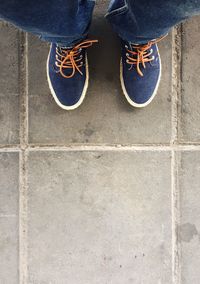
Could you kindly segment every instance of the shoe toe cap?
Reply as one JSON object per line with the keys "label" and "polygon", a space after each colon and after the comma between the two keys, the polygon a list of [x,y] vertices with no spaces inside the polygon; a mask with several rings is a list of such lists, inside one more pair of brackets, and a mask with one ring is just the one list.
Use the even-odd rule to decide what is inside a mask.
{"label": "shoe toe cap", "polygon": [[57,74],[55,79],[53,76],[50,76],[50,86],[51,92],[54,98],[59,106],[65,109],[72,109],[77,107],[84,96],[86,85],[86,80],[80,75],[77,79],[77,74],[75,77],[68,79],[64,78]]}
{"label": "shoe toe cap", "polygon": [[137,73],[133,74],[129,73],[123,74],[122,83],[124,90],[124,92],[130,104],[135,104],[139,106],[140,105],[145,105],[149,103],[155,95],[159,84],[160,74],[159,70],[155,70],[154,72],[144,74],[144,76],[143,77],[138,75]]}

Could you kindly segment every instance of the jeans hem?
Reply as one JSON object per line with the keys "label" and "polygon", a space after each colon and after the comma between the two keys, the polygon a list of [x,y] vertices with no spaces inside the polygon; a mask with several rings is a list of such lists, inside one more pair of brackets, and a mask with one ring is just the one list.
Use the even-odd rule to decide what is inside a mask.
{"label": "jeans hem", "polygon": [[121,37],[122,40],[128,42],[130,44],[145,44],[151,41],[154,41],[158,39],[163,37],[163,38],[167,36],[170,33],[168,32],[166,33],[164,33],[155,37],[148,38],[138,37],[137,37],[133,40],[134,39],[128,40]]}
{"label": "jeans hem", "polygon": [[50,43],[55,43],[59,45],[60,46],[65,46],[69,47],[73,46],[79,42],[87,38],[88,34],[83,34],[85,35],[82,35],[78,37],[58,37],[60,38],[56,37],[55,38],[53,37],[45,37],[41,35],[38,37],[42,40]]}

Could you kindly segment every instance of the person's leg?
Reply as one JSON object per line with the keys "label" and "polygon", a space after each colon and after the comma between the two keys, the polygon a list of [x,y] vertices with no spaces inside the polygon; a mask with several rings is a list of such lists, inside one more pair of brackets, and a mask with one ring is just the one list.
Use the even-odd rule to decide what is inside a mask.
{"label": "person's leg", "polygon": [[166,1],[158,0],[111,0],[108,12],[106,15],[106,17],[120,37],[126,41],[131,42],[136,44],[145,43],[149,41],[160,37],[168,33],[173,26],[182,21],[194,15],[200,14],[200,0],[170,0]]}
{"label": "person's leg", "polygon": [[87,91],[89,75],[86,48],[92,45],[93,41],[87,39],[88,31],[95,2],[95,0],[10,0],[0,0],[0,19],[5,20],[28,32],[38,35],[42,39],[51,43],[50,51],[47,62],[47,78],[51,92],[57,104],[62,108],[68,110],[75,109],[82,103]]}
{"label": "person's leg", "polygon": [[57,43],[68,46],[74,42],[80,41],[87,36],[89,25],[90,23],[95,2],[94,0],[24,0],[0,0],[0,19],[7,21],[26,31],[37,35],[41,38],[49,42]]}
{"label": "person's leg", "polygon": [[160,38],[167,34],[174,25],[194,15],[200,14],[200,0],[131,0],[111,0],[111,2],[106,17],[122,40],[122,54],[120,68],[120,75],[122,90],[127,100],[132,106],[139,107],[147,106],[153,99],[157,92],[161,76],[161,62],[156,39]]}

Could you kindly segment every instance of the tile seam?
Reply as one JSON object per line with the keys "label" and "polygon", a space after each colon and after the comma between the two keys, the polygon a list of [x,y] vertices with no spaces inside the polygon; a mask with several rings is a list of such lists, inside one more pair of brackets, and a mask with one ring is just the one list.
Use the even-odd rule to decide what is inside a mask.
{"label": "tile seam", "polygon": [[171,173],[172,194],[172,221],[173,219],[172,226],[172,260],[173,280],[173,284],[181,284],[181,272],[180,253],[180,247],[178,237],[178,226],[180,223],[180,193],[178,183],[178,174],[179,170],[178,166],[177,157],[178,153],[176,151],[172,151],[172,155],[171,160],[172,160]]}
{"label": "tile seam", "polygon": [[179,204],[180,196],[178,184],[178,171],[177,154],[177,150],[182,151],[187,148],[191,150],[195,148],[191,147],[180,146],[178,142],[179,134],[179,107],[181,95],[181,58],[182,32],[182,26],[180,25],[173,29],[172,36],[172,118],[171,123],[172,127],[171,140],[171,210],[172,218],[171,216],[172,224],[172,284],[180,284],[181,278],[180,254],[180,250],[178,240],[178,228],[180,212],[180,208]]}
{"label": "tile seam", "polygon": [[29,152],[46,151],[63,151],[65,152],[70,151],[68,152],[77,151],[159,151],[177,151],[175,152],[184,151],[200,151],[200,145],[179,145],[181,144],[173,145],[163,145],[155,145],[157,146],[151,145],[147,145],[143,144],[145,145],[133,145],[129,146],[111,145],[110,146],[94,145],[87,146],[81,145],[79,146],[75,145],[63,146],[47,146],[43,145],[37,146],[28,146],[24,149],[13,147],[14,148],[8,147],[4,147],[0,148],[0,153],[8,152],[13,153],[18,152],[16,153],[20,153],[23,151]]}
{"label": "tile seam", "polygon": [[19,69],[20,77],[20,137],[20,146],[18,150],[20,151],[19,158],[19,284],[27,284],[27,152],[26,147],[27,149],[28,135],[28,100],[28,82],[27,78],[28,74],[27,42],[27,36],[24,32],[20,31],[19,41],[20,43],[20,71]]}
{"label": "tile seam", "polygon": [[172,100],[171,127],[172,127],[171,140],[171,145],[178,144],[179,128],[179,106],[181,95],[181,41],[182,43],[181,34],[181,27],[180,25],[172,29],[172,92],[171,90],[172,96],[171,95]]}

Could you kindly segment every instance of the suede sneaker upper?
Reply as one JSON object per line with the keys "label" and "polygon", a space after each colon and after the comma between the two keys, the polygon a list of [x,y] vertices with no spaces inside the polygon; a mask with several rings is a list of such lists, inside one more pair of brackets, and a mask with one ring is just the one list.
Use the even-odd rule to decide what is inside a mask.
{"label": "suede sneaker upper", "polygon": [[161,38],[156,40],[148,42],[147,44],[140,44],[142,45],[133,44],[123,41],[122,42],[122,54],[120,66],[120,76],[123,92],[127,100],[132,106],[139,107],[144,107],[148,105],[153,99],[157,92],[160,80],[161,74],[161,62],[157,44],[157,42],[161,40]]}
{"label": "suede sneaker upper", "polygon": [[57,104],[62,108],[67,110],[71,110],[77,108],[82,102],[86,94],[88,86],[89,75],[86,49],[98,40],[85,40],[80,43],[72,47],[61,47],[54,43],[51,44],[50,50],[47,62],[47,76],[50,89],[53,96]]}

